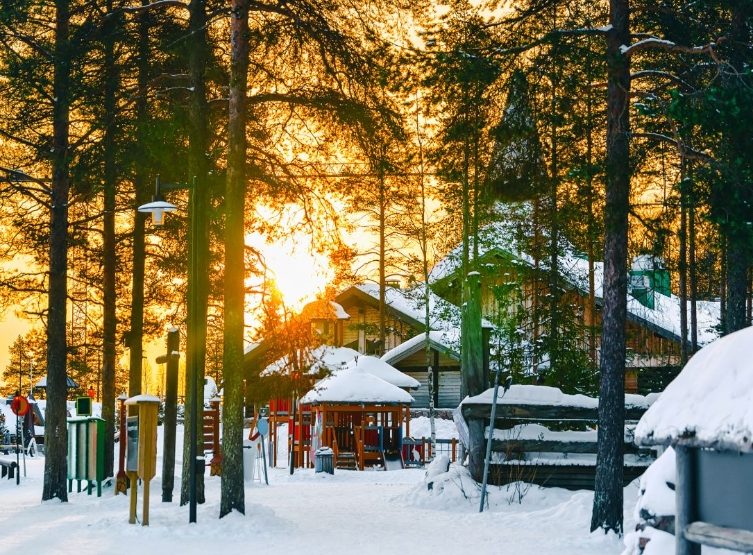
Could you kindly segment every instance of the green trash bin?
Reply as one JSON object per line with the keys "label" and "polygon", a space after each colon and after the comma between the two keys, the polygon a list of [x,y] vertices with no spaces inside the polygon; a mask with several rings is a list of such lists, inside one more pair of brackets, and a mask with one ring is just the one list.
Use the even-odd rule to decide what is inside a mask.
{"label": "green trash bin", "polygon": [[328,447],[323,447],[315,450],[315,472],[318,473],[325,472],[334,475],[334,454],[332,449]]}
{"label": "green trash bin", "polygon": [[91,495],[93,483],[97,484],[97,494],[101,497],[101,486],[105,478],[104,471],[104,441],[105,423],[104,419],[95,417],[73,417],[67,419],[68,431],[68,470],[69,492],[73,491],[72,486],[74,480],[78,481],[78,492],[81,492],[81,481],[87,482],[87,493]]}

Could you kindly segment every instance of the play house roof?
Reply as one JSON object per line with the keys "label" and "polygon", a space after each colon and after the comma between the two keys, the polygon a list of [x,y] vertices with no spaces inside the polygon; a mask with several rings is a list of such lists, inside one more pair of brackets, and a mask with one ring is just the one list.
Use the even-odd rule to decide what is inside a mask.
{"label": "play house roof", "polygon": [[[316,374],[323,370],[330,372],[338,370],[344,365],[353,360],[359,353],[353,349],[345,347],[320,346],[310,352],[308,356],[310,367],[306,374]],[[283,357],[266,367],[262,372],[262,376],[285,372],[288,366],[288,357]]]}
{"label": "play house roof", "polygon": [[692,446],[744,451],[753,451],[753,361],[750,346],[753,342],[753,328],[749,327],[713,342],[696,353],[679,375],[665,390],[640,421],[636,429],[636,442],[645,445],[683,444]]}
{"label": "play house roof", "polygon": [[345,366],[346,369],[358,368],[362,369],[371,374],[376,376],[397,387],[415,389],[420,387],[420,382],[412,377],[396,369],[388,363],[373,356],[364,355],[360,355]]}
{"label": "play house roof", "polygon": [[366,371],[359,367],[352,367],[341,370],[317,383],[314,389],[308,392],[300,401],[304,404],[339,403],[348,404],[362,403],[377,404],[408,404],[414,401],[413,397],[405,391]]}

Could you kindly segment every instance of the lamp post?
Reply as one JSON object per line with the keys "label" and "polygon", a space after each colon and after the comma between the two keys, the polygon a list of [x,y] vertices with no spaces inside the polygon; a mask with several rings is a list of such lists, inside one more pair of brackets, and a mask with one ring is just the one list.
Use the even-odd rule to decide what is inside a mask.
{"label": "lamp post", "polygon": [[[199,298],[197,288],[198,267],[197,260],[197,236],[198,230],[197,219],[195,211],[197,178],[194,177],[192,184],[176,184],[162,183],[158,177],[155,184],[155,194],[152,198],[152,202],[138,207],[138,212],[151,212],[153,225],[163,226],[165,213],[177,210],[176,206],[165,201],[161,194],[162,190],[189,189],[189,215],[191,228],[189,250],[188,279],[190,296],[187,335],[196,339],[198,327],[197,307]],[[189,523],[197,522],[196,516],[197,494],[196,490],[197,460],[198,415],[197,404],[198,346],[194,345],[188,357],[188,382],[192,384],[189,399],[191,424],[190,428],[189,465]],[[201,461],[203,473],[203,456]]]}

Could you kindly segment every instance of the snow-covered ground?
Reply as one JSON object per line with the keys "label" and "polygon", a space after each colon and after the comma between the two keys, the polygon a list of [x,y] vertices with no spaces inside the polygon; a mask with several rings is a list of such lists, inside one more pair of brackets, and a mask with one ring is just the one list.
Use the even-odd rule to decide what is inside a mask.
{"label": "snow-covered ground", "polygon": [[[284,553],[353,553],[382,555],[386,553],[437,554],[469,552],[575,555],[619,555],[624,549],[623,542],[615,536],[588,532],[593,496],[591,492],[571,492],[559,489],[531,487],[518,504],[515,486],[490,489],[488,510],[478,514],[479,490],[462,468],[452,466],[449,473],[438,476],[431,492],[424,483],[425,470],[369,471],[359,472],[336,470],[335,475],[315,474],[313,470],[296,470],[292,477],[284,468],[269,469],[269,487],[258,481],[246,483],[246,513],[219,519],[220,478],[206,476],[207,503],[198,507],[198,524],[188,525],[188,506],[161,502],[161,455],[157,462],[158,474],[151,484],[150,527],[128,524],[128,497],[114,496],[112,488],[105,489],[101,498],[83,493],[70,493],[68,503],[41,502],[43,458],[26,459],[26,475],[18,486],[11,480],[0,479],[0,553],[30,552],[47,554],[91,553],[155,555],[225,552]],[[625,491],[626,530],[633,530],[635,521],[632,516],[639,487],[632,483]],[[179,499],[179,474],[173,499]],[[182,434],[179,429],[179,460]],[[143,511],[139,496],[138,515]],[[159,450],[163,446],[160,427]]]}

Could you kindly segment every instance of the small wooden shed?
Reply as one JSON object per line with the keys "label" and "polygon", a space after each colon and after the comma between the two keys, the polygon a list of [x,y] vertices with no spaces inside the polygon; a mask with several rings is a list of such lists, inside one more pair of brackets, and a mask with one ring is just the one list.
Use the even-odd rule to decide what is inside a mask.
{"label": "small wooden shed", "polygon": [[388,461],[400,456],[402,449],[402,422],[409,423],[409,407],[414,398],[402,389],[366,371],[361,367],[354,365],[337,372],[321,381],[301,399],[301,404],[312,406],[312,422],[321,422],[321,429],[316,429],[320,446],[332,447],[336,466],[340,468],[362,469],[366,466],[381,464],[385,466]]}
{"label": "small wooden shed", "polygon": [[702,545],[753,553],[753,423],[753,328],[749,327],[713,342],[697,353],[641,419],[636,429],[636,442],[644,446],[673,445],[676,452],[676,511],[675,532],[678,555],[700,555]]}

